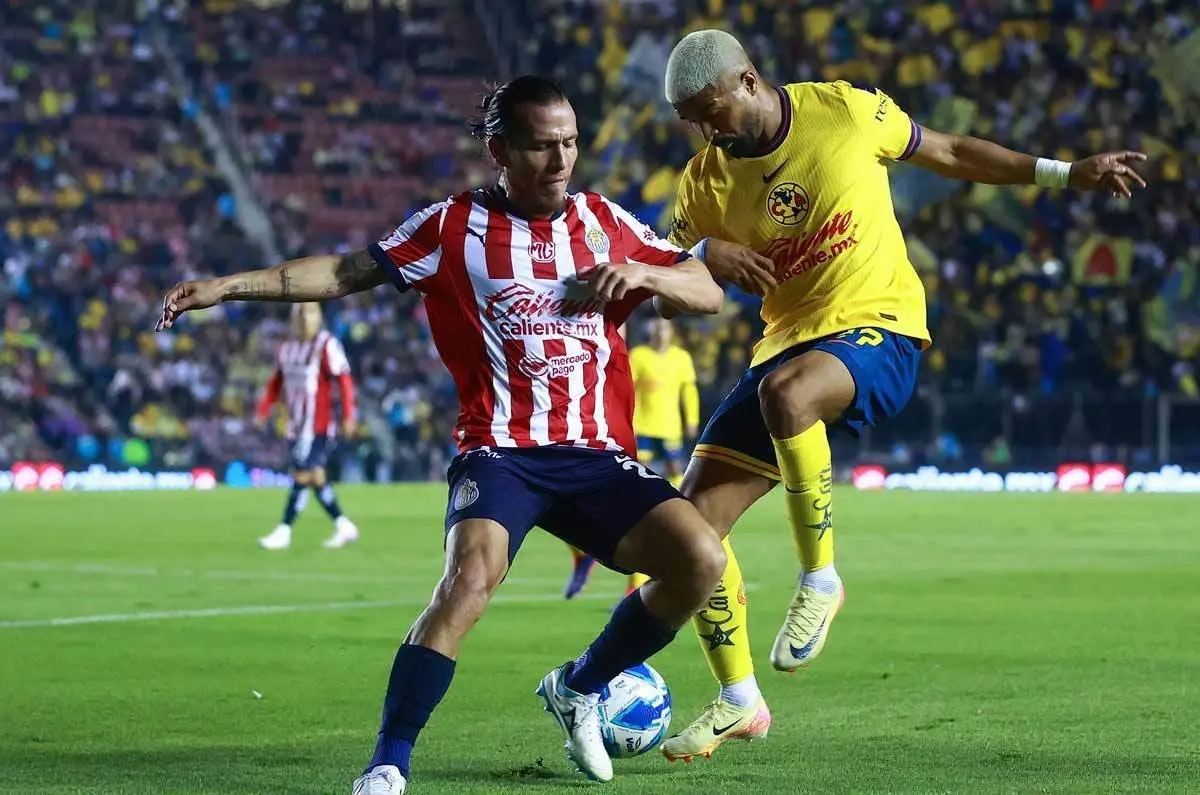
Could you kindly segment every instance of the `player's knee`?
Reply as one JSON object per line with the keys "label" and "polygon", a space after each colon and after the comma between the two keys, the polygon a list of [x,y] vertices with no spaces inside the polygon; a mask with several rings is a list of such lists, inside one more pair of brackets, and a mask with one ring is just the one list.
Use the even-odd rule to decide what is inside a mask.
{"label": "player's knee", "polygon": [[325,486],[327,482],[327,476],[325,470],[322,468],[317,468],[311,471],[311,484],[315,487],[319,488]]}
{"label": "player's knee", "polygon": [[815,390],[806,385],[806,380],[782,368],[769,373],[759,384],[758,391],[760,409],[768,428],[774,432],[776,428],[782,427],[806,429],[821,419],[821,411]]}
{"label": "player's knee", "polygon": [[292,475],[293,479],[298,485],[305,486],[309,486],[313,484],[313,476],[311,471],[306,470],[302,471],[295,471]]}
{"label": "player's knee", "polygon": [[697,606],[701,604],[711,594],[718,584],[726,566],[727,556],[719,538],[715,533],[706,532],[701,534],[697,534],[691,539],[684,552],[687,574],[687,590],[692,595]]}
{"label": "player's knee", "polygon": [[462,620],[473,622],[482,615],[495,590],[503,578],[503,570],[497,571],[483,555],[471,555],[453,561],[438,586],[436,597],[450,612]]}

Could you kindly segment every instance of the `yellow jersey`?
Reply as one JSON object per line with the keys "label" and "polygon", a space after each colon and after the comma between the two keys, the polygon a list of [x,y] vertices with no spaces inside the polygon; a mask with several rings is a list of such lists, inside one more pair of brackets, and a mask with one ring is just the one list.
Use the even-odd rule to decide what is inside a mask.
{"label": "yellow jersey", "polygon": [[699,402],[696,373],[691,355],[683,348],[673,345],[662,353],[647,345],[639,345],[630,350],[629,359],[635,394],[633,424],[635,435],[674,441],[682,440],[685,414],[688,427],[697,425],[699,418]]}
{"label": "yellow jersey", "polygon": [[909,258],[892,203],[886,161],[907,159],[920,144],[920,128],[884,92],[838,83],[798,83],[779,88],[783,111],[781,128],[765,154],[751,158],[733,158],[711,143],[691,159],[681,176],[670,240],[687,249],[709,236],[744,245],[772,259],[779,285],[762,300],[761,314],[766,326],[763,338],[755,345],[752,366],[798,344],[859,327],[880,327],[930,344],[923,286]]}

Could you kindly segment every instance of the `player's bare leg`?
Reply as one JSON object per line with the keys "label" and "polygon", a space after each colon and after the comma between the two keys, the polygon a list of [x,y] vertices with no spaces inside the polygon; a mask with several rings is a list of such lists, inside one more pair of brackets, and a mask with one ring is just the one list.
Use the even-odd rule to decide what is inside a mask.
{"label": "player's bare leg", "polygon": [[334,532],[322,545],[328,549],[338,549],[358,540],[359,534],[357,526],[346,516],[342,512],[332,486],[328,481],[326,470],[322,467],[317,467],[312,472],[311,487],[319,502],[330,517],[334,522]]}
{"label": "player's bare leg", "polygon": [[855,400],[856,385],[847,367],[835,356],[822,350],[811,350],[784,363],[765,377],[758,387],[762,415],[775,447],[781,476],[786,489],[788,514],[802,570],[795,596],[773,646],[772,663],[779,670],[794,671],[811,664],[822,651],[832,623],[844,599],[844,589],[833,563],[832,462],[825,424],[835,422]]}
{"label": "player's bare leg", "polygon": [[[664,462],[667,479],[671,484],[679,488],[681,484],[683,475],[677,458],[669,458]],[[643,585],[649,581],[650,577],[639,572],[628,575],[624,596],[628,596]],[[659,462],[652,458],[643,457],[639,453],[639,459],[648,466],[656,468]]]}
{"label": "player's bare leg", "polygon": [[[652,580],[624,599],[614,610],[606,627],[579,658],[548,673],[536,690],[568,735],[567,752],[591,777],[604,780],[611,777],[611,765],[599,734],[599,719],[594,715],[600,692],[619,672],[645,661],[666,646],[711,593],[726,563],[719,539],[688,501],[676,498],[659,504],[643,517],[620,541],[614,553],[616,567],[645,571]],[[595,736],[604,765],[589,761],[578,737],[585,730],[591,732],[590,721],[595,721]],[[581,714],[590,724],[580,727]],[[583,742],[590,745],[593,741],[584,735]]]}
{"label": "player's bare leg", "polygon": [[445,569],[428,606],[415,622],[395,657],[384,702],[383,716],[375,750],[365,772],[354,784],[354,795],[400,795],[406,785],[411,753],[418,735],[449,687],[461,645],[467,634],[482,616],[495,590],[503,579],[508,567],[508,534],[504,527],[488,519],[469,519],[456,524],[447,536]]}
{"label": "player's bare leg", "polygon": [[663,743],[662,750],[666,759],[689,761],[697,756],[709,756],[725,742],[755,740],[766,736],[771,724],[771,715],[755,679],[747,625],[747,604],[741,571],[728,538],[730,531],[746,510],[776,485],[773,480],[713,458],[694,457],[688,466],[681,491],[724,540],[728,563],[719,584],[692,622],[712,672],[720,687],[718,695],[690,725]]}
{"label": "player's bare leg", "polygon": [[292,525],[296,517],[304,508],[308,498],[308,491],[312,475],[311,471],[304,470],[292,472],[292,481],[286,500],[284,513],[280,523],[273,530],[270,534],[259,539],[260,546],[264,549],[272,551],[286,550],[290,546],[292,534]]}

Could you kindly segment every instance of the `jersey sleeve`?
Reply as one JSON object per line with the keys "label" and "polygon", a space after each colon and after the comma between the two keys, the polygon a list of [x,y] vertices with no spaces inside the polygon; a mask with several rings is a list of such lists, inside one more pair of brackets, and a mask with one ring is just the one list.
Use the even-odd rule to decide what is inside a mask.
{"label": "jersey sleeve", "polygon": [[885,93],[875,87],[851,85],[847,83],[838,83],[851,115],[859,128],[866,137],[878,157],[896,160],[906,160],[919,148],[921,138],[921,127]]}
{"label": "jersey sleeve", "polygon": [[441,239],[441,225],[448,202],[440,202],[415,213],[389,235],[378,242],[369,246],[368,250],[378,265],[384,269],[395,286],[402,292],[414,287],[420,289],[436,276],[439,270],[442,252]]}
{"label": "jersey sleeve", "polygon": [[684,249],[690,249],[706,237],[716,236],[715,230],[709,229],[705,219],[705,210],[699,199],[693,171],[696,161],[692,160],[684,170],[680,177],[675,197],[671,226],[668,236],[670,242]]}
{"label": "jersey sleeve", "polygon": [[668,267],[690,258],[690,254],[678,246],[659,237],[655,231],[614,202],[604,200],[611,211],[621,239],[620,249],[629,260],[653,266]]}
{"label": "jersey sleeve", "polygon": [[336,337],[330,336],[327,340],[324,353],[325,357],[325,365],[329,374],[334,377],[350,374],[350,365],[344,348]]}

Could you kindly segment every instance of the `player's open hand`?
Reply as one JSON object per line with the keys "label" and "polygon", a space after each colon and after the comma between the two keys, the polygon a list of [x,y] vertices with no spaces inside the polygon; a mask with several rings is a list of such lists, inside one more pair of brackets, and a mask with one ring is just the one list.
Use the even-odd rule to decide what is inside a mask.
{"label": "player's open hand", "polygon": [[776,287],[778,283],[774,273],[775,267],[770,259],[742,245],[710,237],[705,252],[705,264],[717,282],[732,283],[748,293],[762,296]]}
{"label": "player's open hand", "polygon": [[614,301],[621,300],[633,291],[644,287],[648,284],[647,266],[640,263],[601,263],[582,276],[583,281],[589,284],[599,298],[605,301]]}
{"label": "player's open hand", "polygon": [[1135,187],[1146,188],[1147,182],[1135,171],[1134,166],[1147,160],[1147,155],[1139,152],[1125,151],[1118,151],[1099,154],[1074,162],[1071,167],[1068,187],[1081,190],[1104,190],[1118,197],[1130,198]]}
{"label": "player's open hand", "polygon": [[172,328],[179,316],[188,311],[203,309],[219,304],[224,296],[220,280],[213,280],[190,281],[179,283],[164,295],[162,312],[155,328],[156,332]]}

